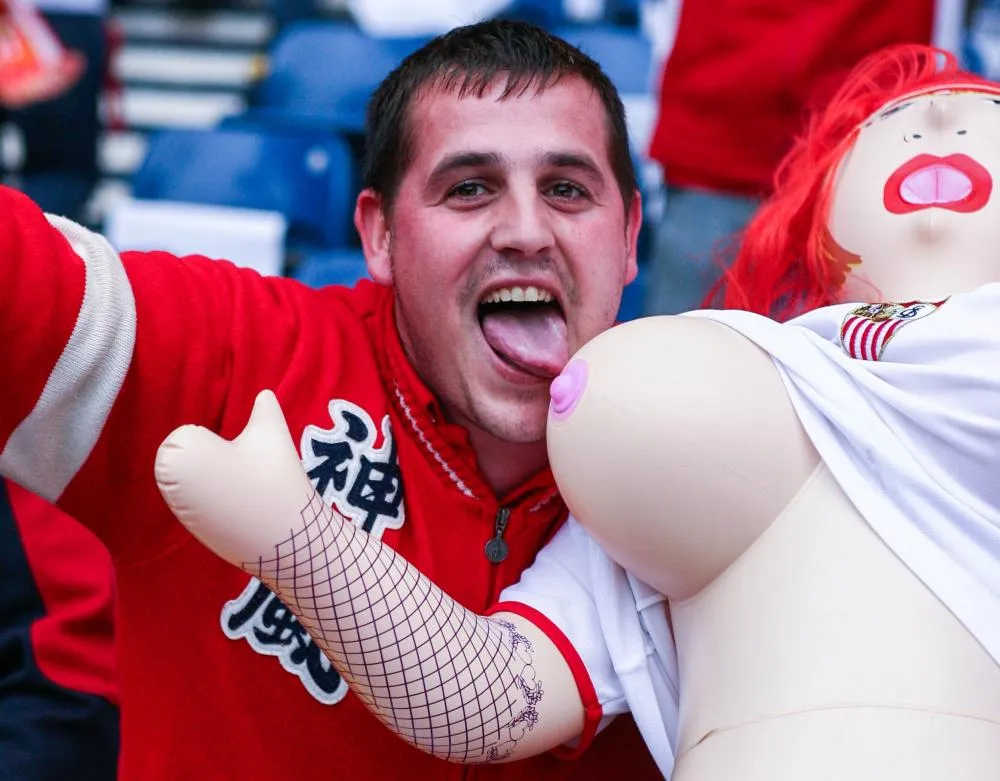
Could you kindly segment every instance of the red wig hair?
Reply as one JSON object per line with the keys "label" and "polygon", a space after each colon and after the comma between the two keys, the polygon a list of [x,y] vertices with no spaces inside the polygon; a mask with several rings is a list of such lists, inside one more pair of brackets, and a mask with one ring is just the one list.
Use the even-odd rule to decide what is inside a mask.
{"label": "red wig hair", "polygon": [[882,108],[910,96],[940,89],[964,87],[997,93],[998,86],[959,69],[954,55],[931,46],[908,44],[888,48],[864,59],[850,74],[825,109],[816,113],[776,170],[773,193],[748,224],[731,267],[711,295],[709,304],[729,309],[746,309],[782,320],[835,302],[847,272],[846,261],[832,252],[827,228],[835,171],[853,143],[862,124]]}

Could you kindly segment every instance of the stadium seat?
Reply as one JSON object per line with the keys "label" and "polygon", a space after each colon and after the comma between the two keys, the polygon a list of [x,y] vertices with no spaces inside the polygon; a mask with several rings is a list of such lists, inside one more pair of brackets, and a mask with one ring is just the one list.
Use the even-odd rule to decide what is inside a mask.
{"label": "stadium seat", "polygon": [[358,176],[349,146],[344,140],[323,134],[287,133],[256,128],[197,129],[174,129],[161,131],[151,137],[148,153],[132,180],[133,196],[142,199],[154,199],[275,211],[285,216],[289,225],[288,242],[290,246],[335,247],[351,244],[354,234],[352,220],[353,202],[359,187]]}
{"label": "stadium seat", "polygon": [[313,252],[303,256],[291,273],[292,277],[312,287],[321,287],[333,284],[347,286],[352,286],[362,279],[369,277],[363,255],[360,250],[345,248]]}
{"label": "stadium seat", "polygon": [[255,88],[245,118],[258,123],[289,124],[355,133],[363,132],[367,101],[376,87],[407,55],[421,46],[427,38],[375,38],[350,23],[310,20],[292,23],[281,32],[270,48],[267,74]]}
{"label": "stadium seat", "polygon": [[515,0],[498,14],[498,18],[515,19],[528,22],[549,29],[565,24],[569,21],[562,0]]}
{"label": "stadium seat", "polygon": [[651,42],[638,31],[610,25],[570,26],[556,29],[554,33],[580,49],[598,62],[621,94],[650,94],[653,84],[653,57]]}
{"label": "stadium seat", "polygon": [[604,14],[606,21],[614,25],[638,28],[641,22],[642,0],[604,0]]}
{"label": "stadium seat", "polygon": [[617,318],[619,322],[623,322],[635,319],[644,315],[644,300],[646,289],[646,282],[647,270],[644,264],[640,263],[637,278],[624,289]]}

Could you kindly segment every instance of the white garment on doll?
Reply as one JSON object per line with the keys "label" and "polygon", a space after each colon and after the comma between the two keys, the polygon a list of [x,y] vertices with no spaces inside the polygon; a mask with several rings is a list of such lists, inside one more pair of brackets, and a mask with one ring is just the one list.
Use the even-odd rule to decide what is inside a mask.
{"label": "white garment on doll", "polygon": [[615,564],[571,516],[517,583],[503,590],[500,601],[526,604],[549,618],[566,636],[583,661],[603,711],[602,729],[616,716],[630,711],[660,771],[668,778],[672,770],[678,719],[678,680],[676,652],[665,608],[665,597]]}
{"label": "white garment on doll", "polygon": [[[699,311],[683,315],[711,319],[734,328],[772,355],[807,433],[841,487],[880,537],[962,622],[999,664],[1000,656],[1000,283],[938,303],[920,302],[872,307],[854,303],[822,308],[782,325],[746,311]],[[588,670],[606,718],[630,710],[661,771],[668,778],[673,768],[678,719],[676,652],[661,596],[616,565],[572,518],[515,584],[504,591],[500,600],[528,604],[552,620],[576,648]]]}
{"label": "white garment on doll", "polygon": [[[1000,665],[1000,284],[991,284],[969,293],[955,295],[939,306],[923,301],[882,308],[873,319],[855,303],[828,307],[806,314],[782,326],[766,318],[735,311],[689,313],[734,327],[773,356],[806,432],[839,484],[877,534],[956,616]],[[859,361],[848,352],[866,356]]]}

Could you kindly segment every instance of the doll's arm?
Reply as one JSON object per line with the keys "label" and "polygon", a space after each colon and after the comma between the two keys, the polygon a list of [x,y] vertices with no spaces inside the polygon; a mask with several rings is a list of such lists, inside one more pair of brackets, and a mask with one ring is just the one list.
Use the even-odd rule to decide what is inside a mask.
{"label": "doll's arm", "polygon": [[583,729],[584,709],[569,665],[553,642],[528,619],[511,614],[480,616],[456,603],[397,553],[324,505],[303,472],[275,397],[267,391],[259,397],[247,429],[231,443],[195,426],[178,429],[161,445],[156,464],[157,481],[173,512],[202,542],[225,559],[260,578],[293,611],[356,694],[392,731],[418,748],[444,759],[468,764],[516,759],[546,751],[575,737]]}

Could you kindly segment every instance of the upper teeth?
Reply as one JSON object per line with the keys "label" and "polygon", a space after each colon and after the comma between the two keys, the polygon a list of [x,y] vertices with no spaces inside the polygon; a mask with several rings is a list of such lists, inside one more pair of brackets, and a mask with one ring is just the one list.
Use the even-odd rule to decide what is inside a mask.
{"label": "upper teeth", "polygon": [[515,286],[495,290],[485,297],[484,303],[517,302],[552,302],[554,297],[547,291],[541,290],[534,286],[523,287]]}

